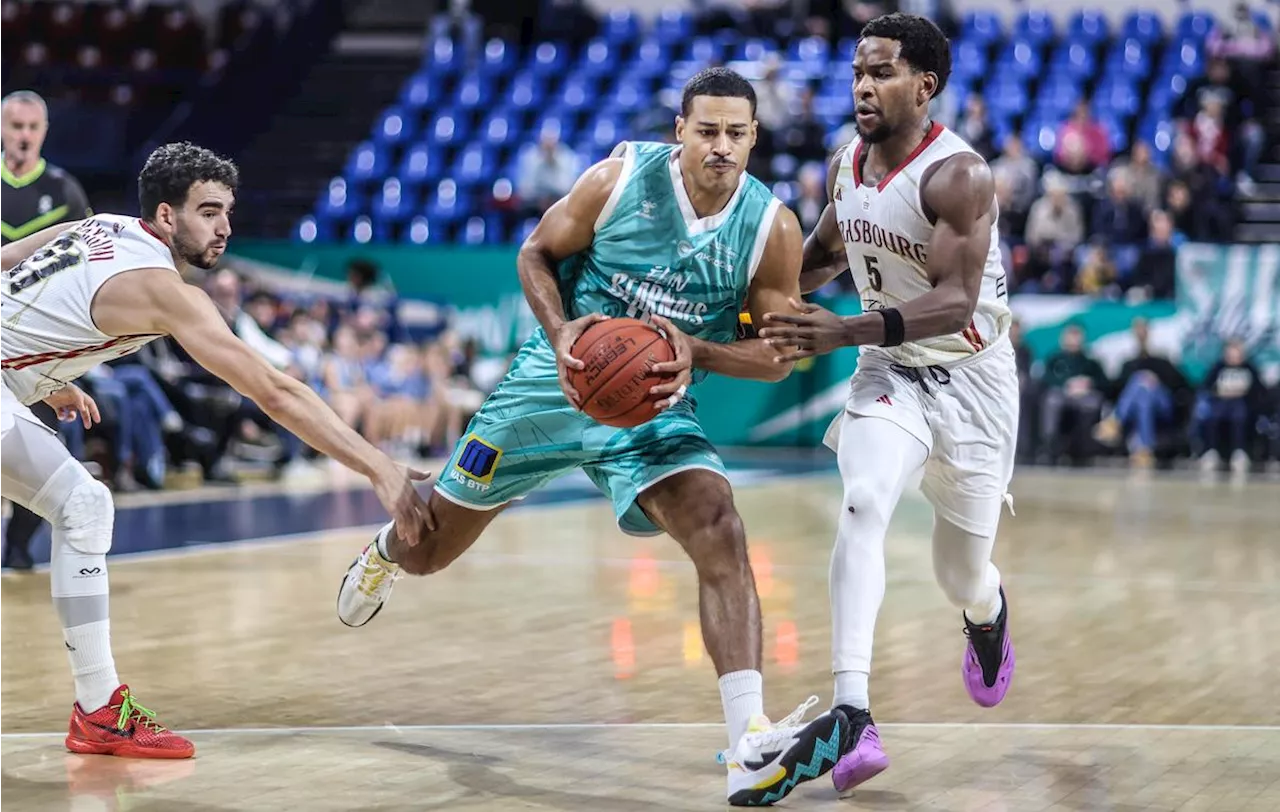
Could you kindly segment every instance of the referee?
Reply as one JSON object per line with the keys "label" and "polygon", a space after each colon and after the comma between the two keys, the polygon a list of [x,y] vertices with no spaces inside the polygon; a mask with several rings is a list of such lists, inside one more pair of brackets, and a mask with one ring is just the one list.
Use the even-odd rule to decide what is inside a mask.
{"label": "referee", "polygon": [[[64,221],[83,219],[91,214],[84,191],[78,182],[67,172],[46,162],[40,154],[48,128],[47,105],[37,93],[23,90],[9,94],[0,101],[0,138],[3,148],[2,185],[0,189],[0,244],[7,244]],[[23,507],[13,503],[13,512],[6,532],[3,566],[29,571],[33,565],[29,544],[42,520]],[[46,425],[56,430],[58,421],[53,410],[40,401],[30,408]]]}

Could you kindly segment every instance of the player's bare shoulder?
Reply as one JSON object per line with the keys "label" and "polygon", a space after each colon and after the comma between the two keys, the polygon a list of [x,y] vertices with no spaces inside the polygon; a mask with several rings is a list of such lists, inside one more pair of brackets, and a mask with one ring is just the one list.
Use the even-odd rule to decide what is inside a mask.
{"label": "player's bare shoulder", "polygon": [[920,189],[920,201],[923,212],[932,224],[941,219],[951,222],[974,222],[986,214],[994,213],[995,198],[994,179],[990,167],[982,157],[973,152],[959,152],[942,158],[925,169],[921,176]]}

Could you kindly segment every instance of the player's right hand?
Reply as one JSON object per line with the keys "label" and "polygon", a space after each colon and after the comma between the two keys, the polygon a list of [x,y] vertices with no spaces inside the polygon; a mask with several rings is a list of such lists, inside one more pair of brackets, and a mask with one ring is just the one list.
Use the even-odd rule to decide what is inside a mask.
{"label": "player's right hand", "polygon": [[389,464],[370,477],[377,497],[394,520],[397,534],[406,545],[412,547],[418,545],[427,532],[436,530],[435,519],[427,503],[418,492],[414,485],[414,481],[425,481],[431,475],[388,460]]}
{"label": "player's right hand", "polygon": [[569,382],[568,369],[581,370],[585,368],[585,362],[572,356],[572,347],[585,330],[593,324],[608,319],[604,314],[592,313],[564,324],[559,329],[553,339],[553,346],[556,356],[559,383],[568,401],[577,409],[581,410],[580,395]]}

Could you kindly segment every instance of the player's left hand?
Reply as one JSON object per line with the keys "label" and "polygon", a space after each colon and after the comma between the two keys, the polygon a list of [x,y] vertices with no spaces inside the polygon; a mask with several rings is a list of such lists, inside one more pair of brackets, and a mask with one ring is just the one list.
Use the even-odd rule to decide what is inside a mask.
{"label": "player's left hand", "polygon": [[662,398],[655,403],[655,409],[659,411],[673,407],[683,398],[692,380],[692,348],[689,338],[664,316],[651,315],[650,320],[664,335],[675,350],[675,357],[673,361],[655,364],[651,370],[658,374],[671,376],[670,381],[650,388],[650,394]]}
{"label": "player's left hand", "polygon": [[766,313],[764,317],[765,326],[757,333],[773,347],[787,352],[777,357],[777,362],[790,362],[828,353],[847,345],[847,327],[844,319],[816,304],[789,299],[790,303],[800,314]]}
{"label": "player's left hand", "polygon": [[99,410],[94,399],[73,384],[68,384],[45,398],[44,402],[54,410],[59,420],[63,422],[70,422],[79,417],[86,429],[101,421]]}

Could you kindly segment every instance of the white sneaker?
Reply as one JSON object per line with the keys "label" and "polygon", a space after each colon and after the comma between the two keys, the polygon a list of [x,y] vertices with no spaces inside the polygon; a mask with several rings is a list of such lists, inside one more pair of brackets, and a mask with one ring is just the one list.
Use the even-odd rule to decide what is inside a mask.
{"label": "white sneaker", "polygon": [[1250,471],[1252,463],[1250,458],[1247,452],[1241,449],[1238,449],[1232,453],[1229,463],[1232,472],[1236,474],[1246,474]]}
{"label": "white sneaker", "polygon": [[342,623],[351,627],[363,626],[375,617],[388,599],[394,584],[403,574],[397,564],[382,557],[378,551],[378,541],[393,528],[394,524],[388,523],[363,550],[348,570],[343,580],[337,600],[337,614]]}
{"label": "white sneaker", "polygon": [[834,708],[807,724],[802,724],[804,713],[820,700],[814,696],[775,725],[759,714],[751,719],[747,730],[733,750],[721,752],[717,759],[728,768],[727,785],[728,802],[735,806],[770,806],[785,797],[799,784],[821,776],[833,768],[847,745],[852,728],[843,712]]}
{"label": "white sneaker", "polygon": [[1216,472],[1220,464],[1220,456],[1216,450],[1210,449],[1200,457],[1199,464],[1201,471],[1207,473],[1212,473]]}

